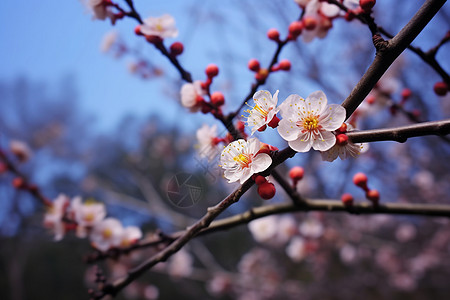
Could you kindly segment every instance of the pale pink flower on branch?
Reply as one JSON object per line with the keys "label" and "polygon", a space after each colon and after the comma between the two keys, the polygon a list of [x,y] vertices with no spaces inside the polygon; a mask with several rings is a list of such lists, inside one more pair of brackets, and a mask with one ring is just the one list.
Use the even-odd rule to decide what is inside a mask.
{"label": "pale pink flower on branch", "polygon": [[192,111],[198,111],[201,107],[201,105],[203,101],[203,97],[206,93],[204,89],[201,86],[201,81],[195,81],[192,83],[185,83],[182,87],[180,91],[181,100],[181,104],[185,107],[190,109]]}
{"label": "pale pink flower on branch", "polygon": [[306,100],[297,95],[290,95],[280,106],[280,111],[283,118],[279,123],[278,131],[282,138],[286,140],[291,148],[298,152],[308,152],[311,148],[321,151],[325,151],[331,148],[336,142],[336,137],[332,132],[340,127],[345,119],[345,110],[342,106],[334,104],[327,105],[327,99],[325,95],[322,91],[318,91],[309,95]]}
{"label": "pale pink flower on branch", "polygon": [[10,143],[10,148],[11,152],[15,155],[20,162],[24,162],[28,160],[31,156],[32,152],[30,148],[25,142],[17,140],[11,140]]}
{"label": "pale pink flower on branch", "polygon": [[279,91],[277,90],[273,96],[272,96],[270,92],[265,90],[261,90],[256,92],[253,96],[255,106],[250,110],[245,111],[249,114],[247,118],[247,126],[251,127],[251,133],[252,135],[260,128],[270,123],[278,111],[279,109],[277,108],[278,96]]}
{"label": "pale pink flower on branch", "polygon": [[130,247],[131,245],[135,244],[138,240],[142,238],[142,233],[141,229],[135,226],[129,226],[123,229],[120,239],[119,247],[124,248]]}
{"label": "pale pink flower on branch", "polygon": [[174,38],[178,35],[178,31],[175,25],[175,19],[171,15],[165,14],[159,17],[150,17],[144,20],[144,24],[141,25],[140,30],[143,34],[151,36],[156,36],[162,39],[167,38]]}
{"label": "pale pink flower on branch", "polygon": [[104,0],[85,0],[85,2],[88,8],[92,11],[93,17],[94,19],[103,20],[110,18],[114,23],[115,19],[114,14],[110,6],[108,5],[108,1]]}
{"label": "pale pink flower on branch", "polygon": [[70,207],[73,214],[74,219],[77,224],[77,237],[83,238],[87,236],[87,231],[105,218],[106,214],[106,210],[104,204],[90,200],[83,203],[81,197],[78,196],[73,199]]}
{"label": "pale pink flower on branch", "polygon": [[271,157],[267,154],[263,153],[258,153],[260,149],[260,141],[256,138],[252,138],[247,141],[240,139],[229,144],[222,152],[220,160],[221,166],[225,170],[224,175],[229,181],[229,183],[234,182],[239,180],[241,184],[242,184],[254,174],[264,171],[271,165],[272,161]]}
{"label": "pale pink flower on branch", "polygon": [[280,217],[279,218],[277,226],[277,237],[276,235],[277,242],[284,243],[288,242],[294,235],[298,233],[298,225],[295,219],[291,216],[287,215],[284,215]]}
{"label": "pale pink flower on branch", "polygon": [[293,261],[298,262],[302,261],[306,256],[307,254],[306,249],[306,245],[305,240],[301,237],[294,237],[290,242],[286,248],[286,253]]}
{"label": "pale pink flower on branch", "polygon": [[314,0],[310,0],[306,5],[305,9],[304,18],[305,22],[310,24],[314,22],[316,26],[306,26],[302,34],[302,38],[304,42],[310,42],[316,37],[320,38],[324,38],[327,34],[328,30],[332,28],[332,19],[338,15],[340,11],[339,7],[333,4],[330,4],[324,1]]}
{"label": "pale pink flower on branch", "polygon": [[120,221],[114,218],[106,218],[95,225],[90,235],[90,239],[93,247],[99,250],[104,252],[111,248],[119,246],[121,242],[124,230]]}
{"label": "pale pink flower on branch", "polygon": [[262,218],[251,221],[248,225],[248,227],[254,239],[258,242],[266,242],[272,240],[276,236],[278,227],[278,216],[268,216]]}
{"label": "pale pink flower on branch", "polygon": [[70,203],[70,199],[66,195],[60,194],[53,202],[51,207],[49,208],[44,217],[44,226],[52,230],[55,236],[54,237],[55,241],[59,241],[64,237],[65,231],[65,223],[63,222],[63,218],[65,214],[66,210]]}
{"label": "pale pink flower on branch", "polygon": [[211,162],[218,154],[219,150],[218,145],[219,139],[217,135],[217,125],[210,126],[205,123],[202,127],[197,130],[196,135],[198,143],[197,146],[198,153],[201,158],[206,158]]}

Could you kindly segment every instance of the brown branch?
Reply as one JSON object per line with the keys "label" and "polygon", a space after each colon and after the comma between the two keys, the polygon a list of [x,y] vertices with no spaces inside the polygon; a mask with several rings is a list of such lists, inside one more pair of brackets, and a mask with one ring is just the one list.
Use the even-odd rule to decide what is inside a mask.
{"label": "brown branch", "polygon": [[426,122],[404,126],[392,128],[370,130],[354,131],[348,132],[347,135],[353,143],[363,143],[381,141],[394,141],[402,143],[406,141],[408,138],[429,135],[435,135],[442,136],[450,134],[450,119],[440,121]]}
{"label": "brown branch", "polygon": [[178,238],[162,250],[137,267],[128,272],[127,276],[119,279],[115,282],[111,284],[107,284],[101,291],[95,292],[90,296],[96,299],[100,299],[107,295],[115,295],[126,286],[149,269],[158,263],[166,260],[180,249],[190,240],[196,236],[202,229],[207,228],[214,219],[227,208],[231,205],[237,202],[240,198],[254,183],[252,179],[249,179],[239,188],[215,206],[207,209],[207,213],[198,221],[193,225],[187,228],[187,230]]}
{"label": "brown branch", "polygon": [[389,41],[385,43],[384,49],[378,50],[375,58],[369,68],[355,87],[342,105],[346,110],[346,118],[349,118],[369,93],[381,77],[398,56],[405,50],[439,10],[446,1],[447,0],[427,0],[409,22],[400,32]]}

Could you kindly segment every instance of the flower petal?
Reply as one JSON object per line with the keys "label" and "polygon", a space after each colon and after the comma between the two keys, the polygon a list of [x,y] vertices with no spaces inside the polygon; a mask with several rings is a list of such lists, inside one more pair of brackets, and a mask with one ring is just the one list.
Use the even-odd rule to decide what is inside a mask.
{"label": "flower petal", "polygon": [[299,134],[301,133],[300,129],[295,123],[288,119],[285,118],[281,120],[280,121],[277,128],[278,132],[283,139],[287,141],[292,141],[298,138]]}
{"label": "flower petal", "polygon": [[292,118],[294,115],[297,116],[297,110],[293,108],[298,106],[300,102],[304,99],[299,96],[300,95],[292,94],[287,97],[283,103],[281,103],[279,107],[282,118]]}
{"label": "flower petal", "polygon": [[342,124],[345,121],[346,113],[345,109],[341,106],[336,104],[330,104],[320,116],[319,119],[319,123],[324,130],[331,131],[338,129]]}
{"label": "flower petal", "polygon": [[312,145],[313,149],[320,151],[325,151],[329,149],[334,146],[336,142],[336,138],[334,134],[328,131],[321,131],[322,138],[318,138],[313,141]]}
{"label": "flower petal", "polygon": [[251,138],[245,143],[247,143],[248,151],[247,153],[252,154],[256,154],[260,149],[260,141],[256,138]]}
{"label": "flower petal", "polygon": [[321,152],[322,160],[331,162],[337,159],[337,158],[339,154],[339,146],[335,145],[327,151]]}
{"label": "flower petal", "polygon": [[304,141],[303,136],[293,141],[289,141],[288,143],[290,147],[294,150],[298,152],[306,152],[310,150],[312,145],[310,140],[305,140]]}
{"label": "flower petal", "polygon": [[271,157],[268,154],[262,153],[260,154],[259,154],[254,158],[252,163],[251,166],[252,174],[261,172],[265,170],[271,165],[272,161]]}
{"label": "flower petal", "polygon": [[327,98],[325,94],[321,91],[317,91],[312,93],[306,98],[305,102],[306,110],[306,114],[310,114],[311,113],[315,115],[320,115],[327,105]]}
{"label": "flower petal", "polygon": [[240,174],[240,183],[242,184],[251,177],[254,173],[252,173],[250,168],[244,168]]}

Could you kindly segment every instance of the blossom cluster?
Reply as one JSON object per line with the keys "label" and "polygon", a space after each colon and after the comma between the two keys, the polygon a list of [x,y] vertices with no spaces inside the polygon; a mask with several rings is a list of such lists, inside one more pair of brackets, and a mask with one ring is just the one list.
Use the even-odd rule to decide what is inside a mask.
{"label": "blossom cluster", "polygon": [[138,227],[132,226],[124,227],[119,220],[111,217],[106,218],[106,210],[104,204],[90,200],[82,202],[82,198],[78,196],[71,199],[65,195],[60,194],[53,202],[44,217],[44,226],[52,230],[57,241],[61,240],[68,231],[73,230],[76,232],[76,236],[80,238],[89,238],[93,247],[101,251],[106,251],[112,248],[126,248],[137,242],[142,236],[142,232]]}

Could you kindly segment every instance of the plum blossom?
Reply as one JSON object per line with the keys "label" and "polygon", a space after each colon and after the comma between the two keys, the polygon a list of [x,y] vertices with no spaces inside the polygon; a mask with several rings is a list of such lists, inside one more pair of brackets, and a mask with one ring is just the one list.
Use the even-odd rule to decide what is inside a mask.
{"label": "plum blossom", "polygon": [[201,81],[195,81],[192,83],[185,83],[182,87],[180,93],[181,99],[181,103],[184,107],[189,108],[192,112],[197,111],[200,107],[201,102],[202,104],[203,96],[207,93],[202,89],[201,85]]}
{"label": "plum blossom", "polygon": [[227,178],[229,183],[234,182],[239,180],[241,184],[242,184],[254,174],[264,171],[271,165],[272,161],[271,157],[267,154],[263,153],[258,153],[260,149],[260,141],[256,138],[252,138],[247,141],[240,139],[231,143],[223,150],[220,158],[221,166],[225,170],[224,173],[225,178]]}
{"label": "plum blossom", "polygon": [[66,209],[69,205],[69,199],[65,194],[60,194],[54,201],[51,206],[46,213],[44,217],[44,226],[53,230],[54,236],[55,241],[59,241],[64,237],[65,231],[65,225],[62,219],[63,219]]}
{"label": "plum blossom", "polygon": [[17,157],[20,162],[24,162],[28,160],[31,156],[32,152],[30,148],[25,142],[17,140],[12,140],[10,143],[10,149],[13,154]]}
{"label": "plum blossom", "polygon": [[293,261],[298,262],[302,260],[306,257],[306,245],[305,240],[301,237],[297,237],[299,236],[293,238],[286,248],[286,253]]}
{"label": "plum blossom", "polygon": [[306,100],[295,94],[289,96],[280,106],[280,111],[283,118],[279,123],[278,131],[282,138],[286,140],[291,148],[298,152],[308,152],[311,148],[321,151],[326,151],[336,144],[336,137],[332,132],[340,127],[344,121],[346,115],[345,110],[342,106],[334,104],[327,105],[327,99],[325,95],[322,91],[316,91],[308,96]]}
{"label": "plum blossom", "polygon": [[[326,151],[321,152],[322,160],[331,162],[335,160],[339,157],[342,160],[346,159],[350,157],[356,158],[358,156],[362,153],[366,153],[370,146],[366,143],[353,143],[349,141],[347,137],[343,134],[345,139],[341,140],[337,135],[337,141],[335,145]],[[347,131],[353,131],[353,126],[347,123]]]}
{"label": "plum blossom", "polygon": [[109,18],[114,22],[115,20],[115,16],[111,8],[108,4],[108,1],[102,0],[88,0],[85,2],[88,8],[92,11],[94,20],[95,19],[102,20]]}
{"label": "plum blossom", "polygon": [[277,226],[277,234],[276,238],[278,242],[282,243],[286,243],[287,242],[298,232],[297,223],[293,217],[288,215],[284,215],[279,218]]}
{"label": "plum blossom", "polygon": [[278,89],[272,97],[270,91],[262,90],[257,92],[253,95],[253,99],[256,105],[250,110],[245,111],[250,114],[247,118],[247,126],[252,127],[251,132],[252,135],[260,128],[270,123],[270,122],[279,110],[280,109],[276,108],[278,100],[278,93],[279,93]]}
{"label": "plum blossom", "polygon": [[314,0],[309,0],[305,7],[304,20],[310,20],[316,23],[316,25],[311,27],[305,26],[305,29],[302,34],[302,38],[304,42],[310,42],[315,38],[313,37],[323,38],[327,35],[328,31],[332,26],[332,19],[338,15],[340,11],[339,7],[333,4],[330,4],[324,1]]}
{"label": "plum blossom", "polygon": [[248,227],[254,239],[259,242],[265,242],[271,240],[277,234],[278,218],[277,216],[269,216],[262,218],[251,221],[248,225]]}
{"label": "plum blossom", "polygon": [[119,246],[122,248],[126,248],[137,242],[138,240],[142,238],[142,233],[141,229],[135,226],[129,226],[123,229],[120,239],[120,241]]}
{"label": "plum blossom", "polygon": [[87,230],[91,228],[104,219],[106,215],[106,212],[104,204],[93,201],[87,201],[83,204],[81,197],[75,197],[72,201],[71,206],[71,210],[74,219],[78,224],[76,233],[78,237],[83,238],[87,236]]}
{"label": "plum blossom", "polygon": [[178,31],[175,25],[175,19],[171,15],[165,14],[159,17],[150,17],[144,20],[144,22],[141,26],[140,29],[143,34],[151,36],[157,36],[162,39],[167,38],[174,38],[178,35]]}
{"label": "plum blossom", "polygon": [[215,158],[219,151],[218,146],[219,139],[217,135],[217,125],[209,126],[205,123],[201,128],[197,130],[196,135],[198,143],[197,145],[198,149],[198,153],[201,158],[207,158],[210,162]]}
{"label": "plum blossom", "polygon": [[119,246],[122,240],[123,234],[123,230],[124,230],[120,221],[114,218],[106,218],[95,225],[90,235],[90,239],[92,243],[93,247],[101,251],[106,251],[111,248]]}

